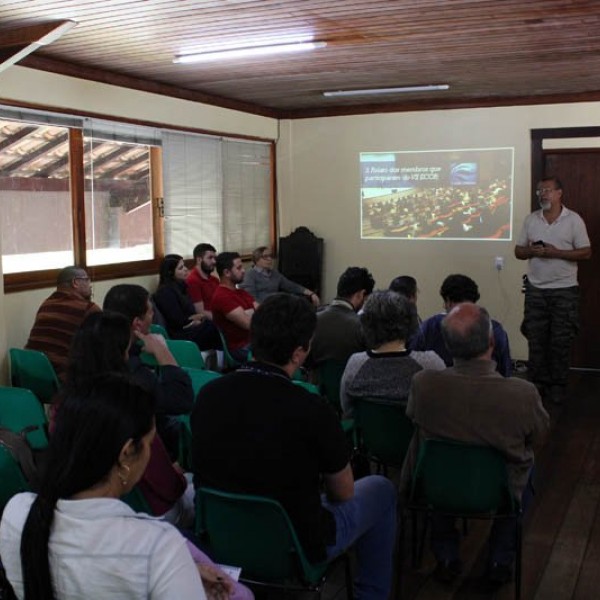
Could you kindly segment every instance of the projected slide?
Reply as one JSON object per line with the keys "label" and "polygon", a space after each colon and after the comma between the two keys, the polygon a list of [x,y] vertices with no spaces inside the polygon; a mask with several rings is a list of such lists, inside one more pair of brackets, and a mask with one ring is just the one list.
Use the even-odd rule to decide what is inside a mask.
{"label": "projected slide", "polygon": [[360,153],[361,183],[361,237],[370,239],[512,240],[513,161],[514,148],[487,148],[428,151]]}

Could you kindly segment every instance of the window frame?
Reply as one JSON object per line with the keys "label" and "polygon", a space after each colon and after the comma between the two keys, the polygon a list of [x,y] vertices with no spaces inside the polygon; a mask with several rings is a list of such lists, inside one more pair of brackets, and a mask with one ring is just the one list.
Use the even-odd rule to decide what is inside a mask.
{"label": "window frame", "polygon": [[[69,134],[69,162],[74,264],[86,269],[93,281],[101,281],[148,275],[157,275],[160,264],[165,254],[164,225],[164,198],[162,168],[162,148],[150,146],[150,180],[152,204],[154,259],[93,266],[86,265],[85,210],[84,196],[85,186],[84,159],[84,130],[76,127],[67,127]],[[269,144],[271,161],[271,196],[269,200],[269,206],[271,218],[269,235],[271,247],[276,254],[277,213],[276,188],[276,166],[275,141],[258,137],[180,127],[167,124],[57,109],[34,104],[17,104],[0,98],[0,105],[17,108],[38,110],[81,117],[97,118],[116,123],[124,123],[187,133],[214,136],[222,136],[232,139],[257,141]],[[3,274],[4,294],[43,288],[55,287],[58,274],[61,269],[46,269],[42,270]],[[252,257],[244,255],[242,259],[247,260]]]}

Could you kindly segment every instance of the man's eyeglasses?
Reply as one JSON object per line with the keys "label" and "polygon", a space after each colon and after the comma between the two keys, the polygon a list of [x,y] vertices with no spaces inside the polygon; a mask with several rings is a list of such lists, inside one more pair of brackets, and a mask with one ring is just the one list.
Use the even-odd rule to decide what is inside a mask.
{"label": "man's eyeglasses", "polygon": [[74,278],[75,282],[76,280],[89,281],[87,282],[91,281],[90,277],[88,276],[79,276],[81,277],[76,277]]}
{"label": "man's eyeglasses", "polygon": [[274,257],[270,254],[264,254],[260,256],[262,257],[260,258],[267,259],[271,259]]}
{"label": "man's eyeglasses", "polygon": [[539,197],[543,196],[543,195],[557,190],[559,188],[541,188],[536,190],[535,194]]}

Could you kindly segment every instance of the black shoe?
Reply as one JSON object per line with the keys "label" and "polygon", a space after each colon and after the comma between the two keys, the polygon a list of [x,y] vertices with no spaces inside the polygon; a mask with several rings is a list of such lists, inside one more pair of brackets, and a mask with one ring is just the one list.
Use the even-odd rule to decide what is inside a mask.
{"label": "black shoe", "polygon": [[462,563],[459,559],[438,561],[433,574],[434,579],[439,582],[448,584],[454,582],[458,576],[462,573]]}
{"label": "black shoe", "polygon": [[502,585],[511,581],[512,577],[512,566],[499,563],[495,562],[489,568],[487,577],[490,582],[495,585]]}

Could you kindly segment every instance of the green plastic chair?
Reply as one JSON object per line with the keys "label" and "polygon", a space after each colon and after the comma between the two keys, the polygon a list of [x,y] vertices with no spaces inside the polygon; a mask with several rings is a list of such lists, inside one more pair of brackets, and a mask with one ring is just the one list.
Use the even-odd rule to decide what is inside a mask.
{"label": "green plastic chair", "polygon": [[138,486],[134,486],[134,488],[129,492],[121,497],[120,499],[138,513],[144,513],[153,516],[155,516],[146,499]]}
{"label": "green plastic chair", "polygon": [[307,374],[303,367],[298,367],[300,368],[296,369],[292,375],[292,381],[308,382],[307,379]]}
{"label": "green plastic chair", "polygon": [[384,476],[388,474],[387,470],[388,466],[401,468],[414,432],[414,426],[411,420],[406,417],[404,405],[399,402],[375,398],[353,398],[355,424],[359,449],[367,458],[377,464],[379,473],[383,469]]}
{"label": "green plastic chair", "polygon": [[[519,600],[521,595],[522,549],[522,515],[520,504],[514,497],[510,485],[504,456],[495,448],[452,441],[428,439],[421,446],[413,475],[410,498],[408,507],[411,512],[424,511],[428,516],[434,511],[446,516],[466,519],[473,518],[482,519],[515,518],[516,522],[515,535],[516,548],[515,571],[515,598]],[[413,562],[415,563],[418,539],[416,514],[413,514]],[[421,559],[425,535],[424,530],[418,555]]]}
{"label": "green plastic chair", "polygon": [[[222,331],[218,327],[217,329],[221,342],[224,357],[225,367],[229,370],[234,370],[241,366],[241,363],[234,358],[229,351],[225,337]],[[249,352],[249,359],[252,355]]]}
{"label": "green plastic chair", "polygon": [[48,446],[47,419],[44,410],[37,397],[28,389],[13,387],[0,387],[0,425],[16,433],[25,432],[25,436],[32,450],[42,450]]}
{"label": "green plastic chair", "polygon": [[[179,437],[179,445],[178,462],[184,469],[190,471],[192,467],[191,453],[192,439],[190,415],[179,415],[178,419],[181,423],[183,427]],[[195,400],[201,388],[210,381],[221,377],[221,374],[210,370],[202,370],[184,367],[184,369],[189,375],[191,379]]]}
{"label": "green plastic chair", "polygon": [[291,379],[294,384],[304,388],[309,392],[316,395],[321,395],[320,389],[317,385],[298,379]]}
{"label": "green plastic chair", "polygon": [[150,333],[159,334],[160,334],[167,340],[171,339],[170,338],[170,337],[166,329],[166,328],[161,325],[154,323],[150,325]]}
{"label": "green plastic chair", "polygon": [[195,399],[200,390],[206,383],[222,376],[220,373],[206,369],[199,369],[187,367],[183,367],[183,370],[185,370],[191,378],[194,395]]}
{"label": "green plastic chair", "polygon": [[336,410],[341,415],[340,390],[341,381],[347,361],[332,360],[328,360],[318,365],[317,370],[322,394],[326,397],[329,402]]}
{"label": "green plastic chair", "polygon": [[[223,563],[243,568],[241,580],[248,583],[292,591],[311,591],[320,594],[329,563],[312,564],[308,561],[287,513],[280,503],[272,499],[260,496],[231,493],[201,486],[196,492],[196,534],[206,539],[213,559],[218,563]],[[352,580],[348,558],[346,554],[346,589],[348,598],[352,598]]]}
{"label": "green plastic chair", "polygon": [[197,369],[206,369],[205,361],[198,346],[194,342],[187,340],[181,340],[167,339],[167,346],[176,360],[179,366]]}
{"label": "green plastic chair", "polygon": [[[176,340],[165,338],[168,348],[180,367],[185,367],[197,369],[206,369],[205,361],[197,345],[193,342],[186,340]],[[140,354],[140,360],[146,365],[155,369],[160,368],[153,354],[143,351]]]}
{"label": "green plastic chair", "polygon": [[[307,391],[316,395],[322,396],[320,388],[316,385],[299,379],[292,379],[293,383],[302,387],[307,390]],[[355,425],[354,419],[342,419],[340,423],[344,432],[352,437],[354,431]]]}
{"label": "green plastic chair", "polygon": [[0,515],[9,500],[18,493],[31,490],[26,481],[24,476],[18,464],[8,449],[0,444]]}
{"label": "green plastic chair", "polygon": [[59,383],[54,369],[47,356],[42,352],[26,349],[12,348],[9,350],[10,360],[11,381],[13,386],[24,388],[31,390],[42,403],[50,403],[59,388]]}

